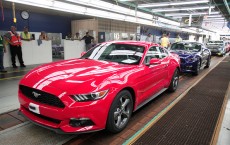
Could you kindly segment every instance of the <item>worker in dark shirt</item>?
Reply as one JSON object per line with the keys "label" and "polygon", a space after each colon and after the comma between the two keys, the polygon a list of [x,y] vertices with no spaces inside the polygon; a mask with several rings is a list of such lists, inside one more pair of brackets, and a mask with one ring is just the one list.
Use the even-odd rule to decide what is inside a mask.
{"label": "worker in dark shirt", "polygon": [[85,40],[86,47],[86,51],[88,51],[92,46],[92,42],[94,41],[94,37],[90,36],[88,32],[86,32],[86,35],[80,40]]}

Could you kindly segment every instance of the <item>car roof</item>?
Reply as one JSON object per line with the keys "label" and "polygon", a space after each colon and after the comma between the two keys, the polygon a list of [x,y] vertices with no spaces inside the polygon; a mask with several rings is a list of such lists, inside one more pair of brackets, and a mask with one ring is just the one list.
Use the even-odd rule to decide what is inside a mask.
{"label": "car roof", "polygon": [[159,44],[155,43],[148,42],[142,41],[132,41],[126,40],[128,41],[112,41],[104,42],[101,44],[108,43],[123,44],[133,45],[144,46],[144,47],[147,46],[161,46]]}

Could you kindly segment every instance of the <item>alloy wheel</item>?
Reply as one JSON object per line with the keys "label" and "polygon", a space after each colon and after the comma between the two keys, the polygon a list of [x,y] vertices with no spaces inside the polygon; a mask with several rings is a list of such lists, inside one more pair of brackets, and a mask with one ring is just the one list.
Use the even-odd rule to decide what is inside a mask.
{"label": "alloy wheel", "polygon": [[115,108],[114,117],[114,121],[115,125],[117,128],[121,128],[127,124],[125,123],[127,123],[130,116],[131,108],[130,100],[129,97],[125,96],[122,96],[119,100],[119,102],[116,109]]}
{"label": "alloy wheel", "polygon": [[178,72],[177,71],[173,79],[173,87],[176,91],[177,85],[178,87],[179,77]]}

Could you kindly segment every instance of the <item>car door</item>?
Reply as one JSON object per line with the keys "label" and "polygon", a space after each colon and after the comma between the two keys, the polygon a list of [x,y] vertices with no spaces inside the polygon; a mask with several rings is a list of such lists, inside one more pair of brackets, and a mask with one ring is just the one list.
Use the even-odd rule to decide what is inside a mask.
{"label": "car door", "polygon": [[[167,71],[168,67],[168,59],[166,54],[162,53],[161,48],[157,46],[152,46],[147,52],[143,62],[144,70],[144,74],[143,74],[141,79],[144,80],[140,83],[139,84],[139,88],[142,88],[141,93],[142,91],[140,98],[138,98],[138,102],[141,103],[148,99],[148,98],[152,96],[164,88],[166,81],[166,80],[168,73]],[[149,63],[152,58],[156,58],[159,59],[160,64],[158,64],[150,65]]]}

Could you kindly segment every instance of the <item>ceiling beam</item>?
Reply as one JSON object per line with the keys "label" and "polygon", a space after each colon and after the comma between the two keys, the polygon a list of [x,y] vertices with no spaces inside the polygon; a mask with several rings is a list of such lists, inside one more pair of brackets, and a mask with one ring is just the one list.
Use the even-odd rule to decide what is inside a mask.
{"label": "ceiling beam", "polygon": [[223,0],[226,8],[229,14],[230,14],[230,9],[227,1],[225,0]]}
{"label": "ceiling beam", "polygon": [[152,12],[166,12],[175,11],[190,10],[194,10],[205,9],[209,9],[210,7],[212,8],[215,8],[215,6],[212,6],[208,7],[210,6],[201,6],[199,7],[185,7],[171,8],[166,8],[152,9]]}
{"label": "ceiling beam", "polygon": [[192,1],[187,1],[173,2],[168,2],[154,3],[140,4],[139,3],[138,7],[161,7],[168,6],[183,5],[189,5],[201,3],[207,3],[210,1],[208,0],[196,0],[196,1],[194,0]]}
{"label": "ceiling beam", "polygon": [[156,16],[162,17],[166,19],[178,22],[178,21],[170,17],[168,17],[164,15],[161,13],[153,12],[150,10],[146,8],[143,8],[139,7],[135,6],[137,5],[129,2],[122,1],[118,1],[118,2],[127,6],[132,7],[136,9],[136,7],[138,8],[137,9],[141,10],[148,13],[154,14]]}
{"label": "ceiling beam", "polygon": [[[173,13],[165,14],[165,16],[183,16],[196,15],[208,15],[208,12],[202,12],[198,13]],[[219,12],[213,12],[210,14],[219,14]]]}

